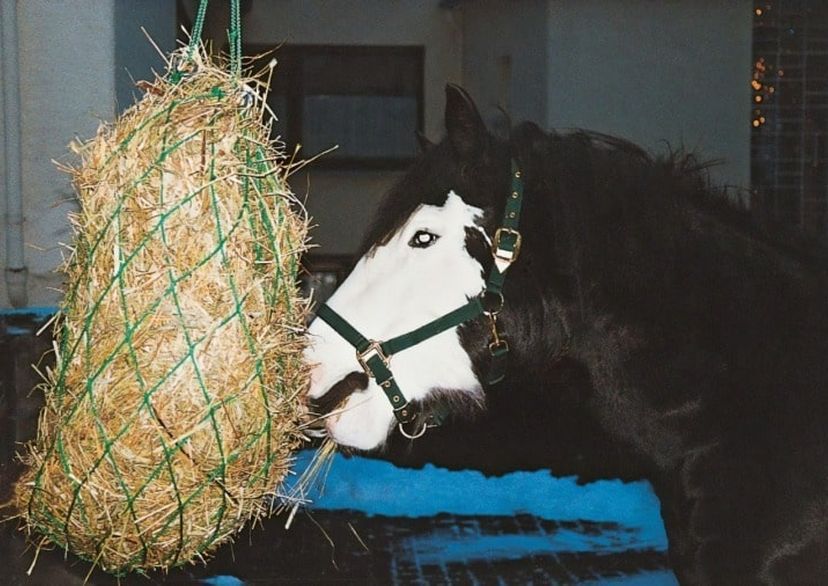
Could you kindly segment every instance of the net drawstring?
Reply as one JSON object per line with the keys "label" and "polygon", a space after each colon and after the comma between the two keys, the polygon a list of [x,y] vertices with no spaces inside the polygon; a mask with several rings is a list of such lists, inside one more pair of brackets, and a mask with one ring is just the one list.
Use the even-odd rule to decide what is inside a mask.
{"label": "net drawstring", "polygon": [[201,0],[199,4],[195,21],[192,31],[187,53],[187,60],[192,61],[193,56],[201,39],[204,22],[209,0]]}
{"label": "net drawstring", "polygon": [[228,32],[228,38],[230,46],[230,50],[231,72],[237,79],[241,77],[241,28],[240,7],[239,0],[231,0],[231,7],[230,28]]}
{"label": "net drawstring", "polygon": [[[229,45],[230,59],[230,70],[235,78],[240,79],[242,58],[241,43],[241,29],[240,0],[230,0],[230,26],[227,32]],[[201,40],[204,23],[209,0],[200,0],[186,55],[186,61],[191,62]],[[180,72],[176,71],[176,82],[181,78]]]}

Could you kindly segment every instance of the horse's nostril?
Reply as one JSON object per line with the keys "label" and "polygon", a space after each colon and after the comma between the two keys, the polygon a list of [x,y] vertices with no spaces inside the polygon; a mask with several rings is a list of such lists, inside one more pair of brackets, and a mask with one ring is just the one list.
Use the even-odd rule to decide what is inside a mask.
{"label": "horse's nostril", "polygon": [[364,390],[368,387],[368,376],[363,372],[356,371],[349,374],[337,383],[331,387],[331,389],[323,395],[309,402],[309,407],[312,412],[318,416],[323,416],[335,410],[342,403],[354,392]]}

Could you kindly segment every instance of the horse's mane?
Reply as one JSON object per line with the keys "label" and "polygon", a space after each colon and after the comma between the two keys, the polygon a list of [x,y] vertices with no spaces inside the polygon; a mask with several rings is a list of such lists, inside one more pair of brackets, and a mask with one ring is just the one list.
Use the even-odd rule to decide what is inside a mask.
{"label": "horse's mane", "polygon": [[721,161],[701,158],[694,152],[668,147],[666,154],[653,155],[628,140],[607,134],[580,129],[543,132],[534,123],[524,122],[511,130],[510,148],[520,156],[531,169],[527,174],[547,183],[556,183],[560,189],[573,188],[580,190],[581,196],[570,201],[581,207],[592,223],[604,219],[614,223],[619,220],[613,213],[631,206],[638,212],[645,212],[645,206],[652,206],[653,211],[665,204],[677,206],[687,211],[694,210],[754,241],[794,260],[816,268],[828,269],[828,242],[774,219],[765,196],[730,186],[718,187],[711,182],[709,171]]}
{"label": "horse's mane", "polygon": [[754,279],[806,279],[817,273],[823,280],[828,273],[828,250],[820,241],[768,220],[760,201],[754,200],[752,209],[726,189],[713,186],[708,176],[711,163],[680,149],[655,157],[628,141],[604,134],[580,130],[564,132],[543,132],[533,123],[524,123],[512,130],[510,149],[524,167],[527,184],[525,246],[532,247],[531,240],[546,231],[542,244],[546,251],[536,247],[537,262],[574,278],[582,296],[589,289],[598,303],[621,301],[629,306],[640,305],[644,314],[670,290],[677,296],[680,290],[691,296],[700,284],[725,286],[735,272]]}
{"label": "horse's mane", "polygon": [[[796,261],[828,269],[828,241],[776,221],[765,198],[761,194],[730,187],[717,187],[710,182],[709,170],[720,162],[701,158],[695,153],[669,147],[666,154],[654,156],[628,140],[599,132],[578,129],[545,132],[532,122],[524,122],[512,128],[507,148],[528,167],[527,176],[533,181],[578,189],[583,197],[579,203],[598,211],[612,210],[634,200],[637,210],[646,202],[652,205],[668,201],[682,202],[739,233]],[[440,204],[450,188],[458,189],[458,176],[464,172],[444,140],[426,150],[386,195],[365,236],[358,252],[359,257],[378,243],[382,243],[401,226],[419,204]],[[590,219],[597,220],[603,216],[599,213]],[[492,145],[500,141],[491,136]]]}

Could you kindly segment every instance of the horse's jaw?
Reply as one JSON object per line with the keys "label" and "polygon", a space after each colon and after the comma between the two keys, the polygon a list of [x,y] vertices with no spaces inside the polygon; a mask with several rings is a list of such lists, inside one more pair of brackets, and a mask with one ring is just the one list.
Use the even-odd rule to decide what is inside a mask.
{"label": "horse's jaw", "polygon": [[[387,399],[374,380],[368,379],[367,387],[349,391],[340,403],[330,406],[330,410],[316,415],[323,418],[325,434],[338,444],[365,451],[381,448],[385,443],[394,423],[393,411]],[[359,371],[360,367],[355,356],[355,350],[350,347],[322,322],[317,319],[311,325],[309,332],[309,342],[304,355],[305,360],[311,367],[308,395],[311,402],[324,401],[329,392],[350,373]]]}
{"label": "horse's jaw", "polygon": [[393,428],[395,421],[391,407],[377,385],[371,383],[366,391],[351,395],[341,407],[328,416],[326,423],[327,435],[340,445],[365,451],[370,451],[382,448],[386,442]]}
{"label": "horse's jaw", "polygon": [[[324,418],[325,433],[338,444],[365,451],[380,449],[384,446],[397,424],[391,404],[375,380],[367,377],[367,386],[337,392],[338,385],[347,377],[360,371],[355,351],[321,320],[314,320],[309,330],[310,342],[305,352],[305,361],[312,366],[308,396],[312,403],[318,404],[328,401],[330,411],[317,413]],[[461,415],[480,410],[485,403],[482,386],[476,376],[470,357],[463,348],[456,331],[448,331],[393,358],[389,365],[407,400],[431,408],[430,402],[439,400],[450,406],[456,407]]]}

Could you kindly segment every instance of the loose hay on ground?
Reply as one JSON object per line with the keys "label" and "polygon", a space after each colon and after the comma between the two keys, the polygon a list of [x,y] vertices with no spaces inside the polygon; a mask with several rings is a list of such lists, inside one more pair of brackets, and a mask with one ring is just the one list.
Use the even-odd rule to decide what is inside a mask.
{"label": "loose hay on ground", "polygon": [[269,135],[270,117],[261,98],[263,84],[255,79],[238,80],[201,52],[194,57],[198,67],[179,81],[171,73],[143,86],[147,94],[112,125],[103,125],[93,140],[75,146],[82,162],[71,171],[80,203],[74,249],[65,266],[68,286],[56,332],[56,368],[49,372],[38,436],[23,456],[28,468],[17,488],[17,509],[31,530],[114,573],[176,566],[205,555],[267,509],[267,499],[288,472],[292,453],[301,442],[302,400],[308,374],[301,360],[306,305],[296,290],[298,259],[305,246],[307,224],[286,182],[293,165]]}

